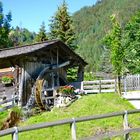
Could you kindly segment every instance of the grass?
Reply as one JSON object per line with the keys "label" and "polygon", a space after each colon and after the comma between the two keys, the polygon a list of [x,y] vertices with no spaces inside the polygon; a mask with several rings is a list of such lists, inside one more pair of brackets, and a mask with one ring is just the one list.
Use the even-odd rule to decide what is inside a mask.
{"label": "grass", "polygon": [[4,112],[0,112],[0,129],[5,119],[8,115],[8,111],[2,111]]}
{"label": "grass", "polygon": [[[43,122],[49,122],[63,119],[68,118],[78,117],[91,115],[108,113],[113,112],[134,109],[132,105],[129,104],[126,100],[119,98],[116,94],[110,93],[108,94],[100,94],[83,96],[82,98],[72,104],[70,107],[66,108],[55,108],[50,112],[45,112],[41,114],[29,118],[26,122],[19,124],[23,126],[34,124],[37,124]],[[105,119],[91,121],[78,123],[77,126],[77,135],[78,139],[83,138],[81,137],[86,137],[110,131],[114,131],[118,130],[123,129],[122,121],[123,121],[122,117],[120,116],[121,117],[116,117]],[[68,125],[62,125],[64,126],[59,126],[37,130],[22,133],[19,135],[19,139],[22,140],[70,140],[71,138],[70,126]],[[133,115],[129,115],[129,122],[132,128],[140,125],[140,120],[139,114],[135,114]],[[140,140],[140,135],[137,134],[130,136],[136,140]],[[1,138],[0,139],[1,140],[11,140],[11,136],[6,136]],[[115,140],[119,140],[123,139],[123,137],[116,137]]]}

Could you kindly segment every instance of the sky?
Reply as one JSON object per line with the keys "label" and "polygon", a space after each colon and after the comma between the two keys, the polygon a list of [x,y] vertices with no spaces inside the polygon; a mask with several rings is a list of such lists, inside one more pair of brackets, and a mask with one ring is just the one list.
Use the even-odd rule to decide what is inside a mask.
{"label": "sky", "polygon": [[[49,29],[49,25],[51,17],[54,15],[60,5],[62,4],[63,0],[2,0],[0,1],[4,4],[3,5],[4,14],[7,14],[10,10],[12,13],[12,17],[11,26],[15,27],[18,26],[23,28],[27,28],[28,30],[33,31],[37,33],[39,30],[40,26],[44,20],[46,27],[47,32]],[[65,0],[68,5],[68,11],[70,14],[71,15],[75,12],[81,9],[82,7],[87,6],[93,6],[91,5],[95,4],[96,0]]]}

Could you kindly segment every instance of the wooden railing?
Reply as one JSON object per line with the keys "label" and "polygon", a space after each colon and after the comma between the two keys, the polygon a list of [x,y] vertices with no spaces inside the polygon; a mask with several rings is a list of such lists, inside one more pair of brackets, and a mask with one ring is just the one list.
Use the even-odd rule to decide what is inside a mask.
{"label": "wooden railing", "polygon": [[83,81],[81,84],[81,89],[85,91],[87,93],[98,93],[111,92],[115,92],[116,90],[116,80],[114,79],[110,80],[103,80],[89,81]]}
{"label": "wooden railing", "polygon": [[[13,98],[1,101],[0,104],[1,105],[0,108],[0,112],[4,111],[5,110],[9,109],[15,106],[15,102],[18,98],[18,96],[17,96],[13,97]],[[7,104],[9,105],[6,105]]]}
{"label": "wooden railing", "polygon": [[128,140],[129,138],[129,133],[134,132],[140,132],[140,127],[138,128],[129,128],[128,121],[128,114],[140,113],[140,109],[136,110],[134,110],[118,112],[111,113],[99,115],[90,116],[78,118],[74,118],[70,119],[61,120],[53,122],[49,122],[43,123],[27,126],[21,127],[17,127],[11,128],[4,130],[0,131],[0,137],[5,136],[11,134],[12,134],[12,139],[14,140],[18,140],[18,134],[21,132],[29,131],[39,129],[51,127],[60,125],[69,124],[70,124],[72,139],[72,140],[76,140],[76,123],[80,123],[81,122],[94,120],[108,118],[112,117],[121,116],[123,117],[123,122],[124,130],[122,130],[118,132],[99,135],[95,137],[85,138],[91,140],[89,139],[102,138],[107,137],[112,138],[114,136],[124,135],[125,136],[125,140]]}

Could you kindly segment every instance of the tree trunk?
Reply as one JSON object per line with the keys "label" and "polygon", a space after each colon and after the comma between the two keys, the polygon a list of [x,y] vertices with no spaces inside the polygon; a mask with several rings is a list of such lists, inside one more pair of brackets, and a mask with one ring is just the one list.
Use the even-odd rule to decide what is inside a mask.
{"label": "tree trunk", "polygon": [[117,79],[118,82],[117,83],[117,90],[119,95],[121,96],[121,76],[119,74],[117,77],[118,81]]}

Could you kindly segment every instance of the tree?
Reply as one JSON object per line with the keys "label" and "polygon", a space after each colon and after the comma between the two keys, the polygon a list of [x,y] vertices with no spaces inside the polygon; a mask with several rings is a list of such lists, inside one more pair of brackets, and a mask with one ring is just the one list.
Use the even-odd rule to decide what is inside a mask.
{"label": "tree", "polygon": [[10,31],[10,21],[12,20],[11,17],[11,13],[10,12],[5,16],[3,13],[3,6],[1,1],[0,4],[0,48],[5,48],[10,46],[11,44],[11,42],[8,36]]}
{"label": "tree", "polygon": [[124,36],[124,43],[123,41],[125,48],[125,64],[127,69],[129,73],[140,73],[140,10],[130,21],[126,26]]}
{"label": "tree", "polygon": [[13,46],[17,46],[26,45],[33,43],[35,42],[33,42],[34,40],[36,35],[33,31],[33,33],[29,31],[29,30],[25,28],[21,28],[17,26],[14,30],[14,28],[12,28],[9,34],[9,38],[10,38],[13,44]]}
{"label": "tree", "polygon": [[70,15],[69,16],[68,11],[67,5],[64,0],[63,3],[60,7],[59,6],[57,11],[56,13],[52,18],[50,26],[50,38],[53,39],[59,39],[68,45],[71,49],[75,50],[76,46],[74,45],[75,37],[74,29],[72,23],[73,22]]}
{"label": "tree", "polygon": [[117,20],[116,19],[115,15],[112,15],[111,18],[113,28],[112,29],[110,33],[106,36],[105,40],[107,47],[108,45],[110,49],[111,63],[112,61],[113,70],[118,79],[118,92],[120,96],[121,94],[121,76],[123,72],[123,68],[124,52],[124,48],[122,44],[122,30],[121,26]]}
{"label": "tree", "polygon": [[48,40],[48,38],[46,34],[45,24],[46,23],[42,22],[39,32],[36,37],[35,40],[37,42],[42,42]]}

